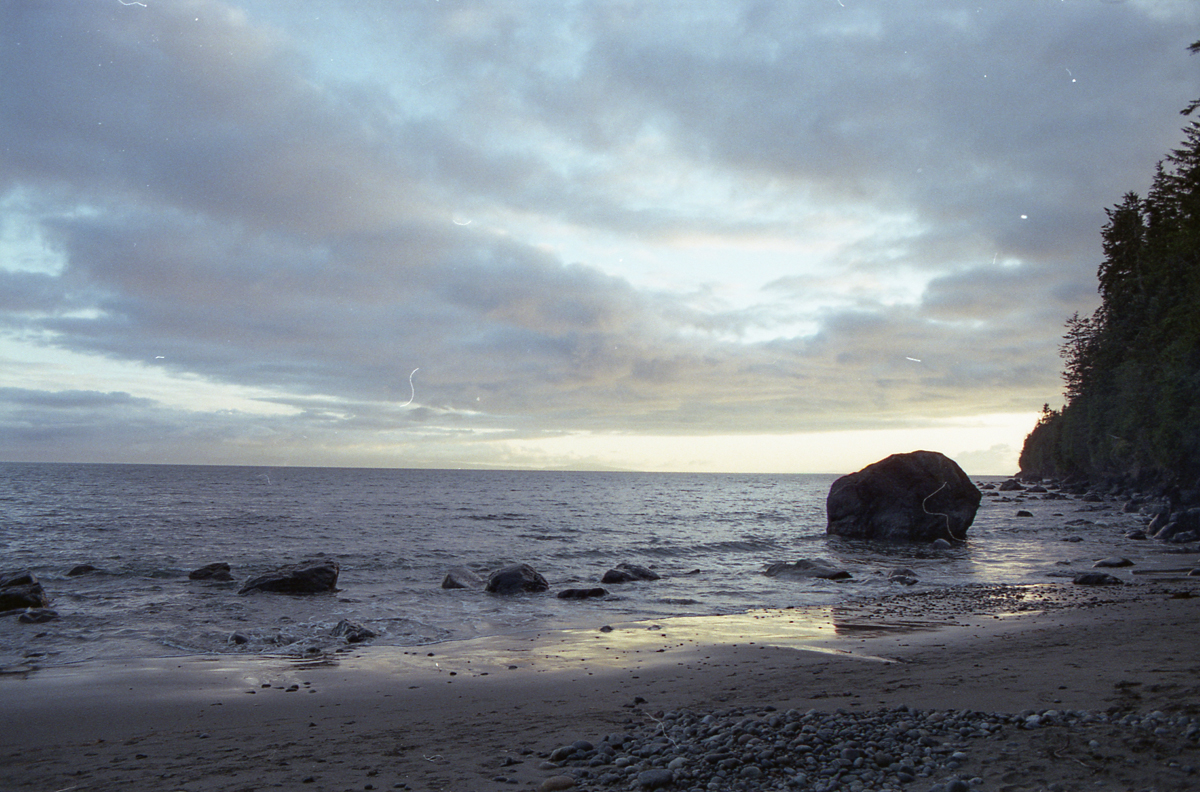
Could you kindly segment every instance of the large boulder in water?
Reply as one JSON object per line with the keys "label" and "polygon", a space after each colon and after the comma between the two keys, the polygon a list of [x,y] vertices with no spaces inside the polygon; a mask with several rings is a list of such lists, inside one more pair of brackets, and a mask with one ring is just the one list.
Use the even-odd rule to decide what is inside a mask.
{"label": "large boulder in water", "polygon": [[321,559],[284,567],[251,579],[244,584],[238,593],[245,594],[257,591],[292,594],[305,594],[335,592],[340,568],[336,561]]}
{"label": "large boulder in water", "polygon": [[983,495],[954,461],[938,452],[916,451],[908,454],[896,454],[834,481],[827,497],[827,534],[858,539],[931,542],[940,539],[962,541],[975,516]]}
{"label": "large boulder in water", "polygon": [[501,594],[512,594],[525,592],[534,593],[548,591],[549,585],[545,578],[532,567],[527,564],[516,564],[504,568],[492,573],[488,579],[485,590],[490,593]]}

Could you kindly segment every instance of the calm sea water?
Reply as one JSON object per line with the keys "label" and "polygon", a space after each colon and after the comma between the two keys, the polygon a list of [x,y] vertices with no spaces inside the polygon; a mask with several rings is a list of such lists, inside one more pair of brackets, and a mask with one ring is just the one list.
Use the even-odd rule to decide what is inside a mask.
{"label": "calm sea water", "polygon": [[[1064,566],[1113,554],[1120,530],[1081,530],[1076,503],[1054,504],[1062,515],[1051,520],[1016,518],[1016,504],[987,497],[964,547],[941,552],[911,547],[882,547],[825,537],[824,500],[834,475],[747,475],[22,464],[0,464],[0,571],[31,570],[40,578],[61,618],[38,626],[0,618],[0,667],[62,664],[86,659],[219,652],[298,654],[338,644],[328,633],[343,618],[377,631],[375,644],[416,645],[545,627],[594,627],[606,623],[828,603],[847,597],[874,597],[898,590],[885,574],[899,565],[914,569],[922,587],[994,582],[1044,582]],[[241,581],[277,566],[316,556],[334,558],[341,566],[340,593],[322,596],[237,595]],[[463,564],[483,574],[514,562],[530,563],[551,582],[550,594],[506,597],[439,588],[448,568]],[[559,600],[553,591],[597,584],[604,572],[622,561],[653,567],[661,581],[614,586],[603,600]],[[781,581],[761,574],[767,563],[818,557],[850,569],[853,581]],[[235,583],[191,582],[188,571],[218,560],[232,564]],[[71,578],[67,570],[86,562],[99,571]],[[1082,542],[1062,541],[1083,531]]]}

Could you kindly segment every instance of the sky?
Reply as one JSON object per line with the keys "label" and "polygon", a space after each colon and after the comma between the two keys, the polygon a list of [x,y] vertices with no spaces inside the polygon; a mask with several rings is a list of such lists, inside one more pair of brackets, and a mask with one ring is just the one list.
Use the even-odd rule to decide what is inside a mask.
{"label": "sky", "polygon": [[846,473],[898,451],[941,450],[974,475],[1010,473],[1043,404],[1062,404],[1060,345],[1067,317],[1094,311],[1104,209],[1149,186],[1156,163],[1182,141],[1182,107],[1200,95],[1200,60],[1186,50],[1200,35],[1200,4],[1190,0],[795,0],[606,0],[369,0],[311,3],[198,0],[32,0],[0,4],[0,460],[25,461]]}

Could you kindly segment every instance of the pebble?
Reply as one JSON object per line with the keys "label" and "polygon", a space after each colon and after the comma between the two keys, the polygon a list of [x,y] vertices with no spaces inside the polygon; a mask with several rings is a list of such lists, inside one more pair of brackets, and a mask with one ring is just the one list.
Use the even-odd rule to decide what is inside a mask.
{"label": "pebble", "polygon": [[864,712],[777,711],[767,708],[732,708],[712,712],[674,711],[656,714],[645,723],[629,726],[629,731],[610,734],[594,744],[582,739],[552,752],[560,759],[551,763],[562,775],[545,780],[539,790],[568,789],[546,784],[571,782],[593,788],[644,790],[669,789],[691,792],[801,790],[820,792],[912,789],[916,792],[968,792],[979,788],[983,781],[962,772],[970,762],[970,740],[1000,738],[1005,729],[1025,729],[1099,722],[1151,732],[1166,730],[1200,743],[1200,718],[1159,713],[1120,716],[1082,711],[1049,710],[1012,714],[965,711],[919,711],[901,707]]}

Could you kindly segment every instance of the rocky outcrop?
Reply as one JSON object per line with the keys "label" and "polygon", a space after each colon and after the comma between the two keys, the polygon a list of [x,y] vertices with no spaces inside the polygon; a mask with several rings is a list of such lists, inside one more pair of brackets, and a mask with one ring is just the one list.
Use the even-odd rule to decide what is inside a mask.
{"label": "rocky outcrop", "polygon": [[852,577],[848,571],[833,566],[827,562],[817,559],[803,559],[791,564],[781,562],[770,565],[763,573],[769,577],[779,577],[787,579],[814,579],[812,578],[835,580],[848,579]]}
{"label": "rocky outcrop", "polygon": [[893,541],[932,542],[939,539],[963,541],[982,500],[982,494],[954,461],[937,452],[917,451],[912,453],[892,455],[857,472],[837,479],[832,485],[827,498],[827,534],[848,538]]}
{"label": "rocky outcrop", "polygon": [[231,572],[231,566],[226,562],[215,562],[191,571],[188,576],[191,580],[230,581],[234,579]]}
{"label": "rocky outcrop", "polygon": [[659,580],[660,576],[653,571],[643,566],[627,563],[622,563],[606,572],[601,579],[601,583],[608,584],[618,584],[639,581],[650,581]]}
{"label": "rocky outcrop", "polygon": [[1166,513],[1161,512],[1150,524],[1148,528],[1154,538],[1171,543],[1186,543],[1196,541],[1200,536],[1200,508],[1189,508]]}
{"label": "rocky outcrop", "polygon": [[4,611],[29,608],[46,608],[49,604],[49,598],[41,584],[31,572],[24,571],[0,577],[0,611]]}
{"label": "rocky outcrop", "polygon": [[441,585],[442,589],[482,589],[485,585],[485,581],[478,575],[467,567],[459,566],[453,568],[448,571]]}
{"label": "rocky outcrop", "polygon": [[340,568],[336,561],[321,559],[284,567],[251,579],[244,584],[238,593],[266,592],[292,594],[303,594],[326,593],[335,591]]}
{"label": "rocky outcrop", "polygon": [[499,594],[536,593],[547,591],[549,587],[548,583],[544,577],[528,564],[514,564],[492,573],[489,577],[485,589],[489,593]]}

